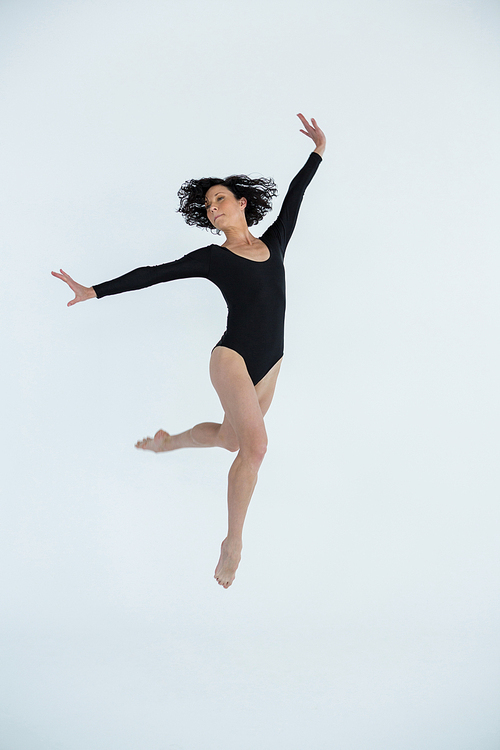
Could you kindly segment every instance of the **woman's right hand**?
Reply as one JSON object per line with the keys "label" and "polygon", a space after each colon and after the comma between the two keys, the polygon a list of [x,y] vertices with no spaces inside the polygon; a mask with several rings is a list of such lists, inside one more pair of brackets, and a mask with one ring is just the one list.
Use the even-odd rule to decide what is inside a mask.
{"label": "woman's right hand", "polygon": [[71,306],[79,302],[87,300],[96,297],[96,294],[93,287],[86,287],[81,285],[76,282],[66,273],[61,268],[59,273],[51,272],[54,277],[58,278],[67,283],[75,295],[74,299],[67,303],[67,306]]}

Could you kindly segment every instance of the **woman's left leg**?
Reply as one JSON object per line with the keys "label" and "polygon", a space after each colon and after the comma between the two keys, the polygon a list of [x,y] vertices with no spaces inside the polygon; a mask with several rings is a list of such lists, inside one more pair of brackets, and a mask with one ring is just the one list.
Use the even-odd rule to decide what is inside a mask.
{"label": "woman's left leg", "polygon": [[212,382],[218,394],[227,419],[233,429],[238,441],[239,452],[230,469],[228,479],[228,533],[221,546],[221,554],[214,576],[225,589],[233,582],[241,556],[243,527],[247,511],[257,480],[258,471],[267,450],[267,436],[264,424],[263,413],[270,407],[280,363],[255,388],[250,378],[243,358],[232,350],[222,347],[217,347],[212,354],[210,368]]}

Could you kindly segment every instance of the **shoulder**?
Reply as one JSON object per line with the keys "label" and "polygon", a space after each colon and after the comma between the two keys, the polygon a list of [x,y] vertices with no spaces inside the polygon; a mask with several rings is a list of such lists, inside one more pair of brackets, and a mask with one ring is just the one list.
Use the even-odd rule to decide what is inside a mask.
{"label": "shoulder", "polygon": [[186,253],[180,260],[190,259],[194,262],[202,262],[210,259],[211,253],[214,246],[212,245],[207,245]]}
{"label": "shoulder", "polygon": [[205,246],[204,246],[194,250],[189,254],[193,255],[196,254],[200,255],[205,254],[210,254],[211,250],[215,247],[217,247],[216,245],[210,244]]}

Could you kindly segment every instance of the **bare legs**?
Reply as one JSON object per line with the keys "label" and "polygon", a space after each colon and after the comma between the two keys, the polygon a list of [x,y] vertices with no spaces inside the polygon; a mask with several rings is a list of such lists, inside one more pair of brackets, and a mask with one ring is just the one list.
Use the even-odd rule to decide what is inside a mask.
{"label": "bare legs", "polygon": [[217,346],[212,353],[210,371],[212,382],[218,394],[225,413],[223,423],[202,423],[183,433],[172,436],[160,429],[153,438],[147,438],[137,443],[135,447],[156,452],[164,452],[186,447],[208,447],[219,446],[238,453],[230,469],[228,479],[228,533],[221,546],[220,558],[215,571],[215,579],[226,589],[232,584],[241,558],[243,526],[247,511],[257,480],[258,471],[267,450],[267,437],[263,418],[271,403],[281,362],[277,363],[265,377],[254,387],[241,356],[232,350]]}

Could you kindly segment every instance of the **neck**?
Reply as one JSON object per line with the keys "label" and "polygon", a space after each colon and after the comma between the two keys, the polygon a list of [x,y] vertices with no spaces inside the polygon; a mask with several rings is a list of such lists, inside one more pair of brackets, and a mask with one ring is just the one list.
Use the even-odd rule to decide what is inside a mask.
{"label": "neck", "polygon": [[247,226],[243,227],[236,228],[229,228],[223,232],[227,238],[223,244],[242,245],[252,245],[256,238],[251,234]]}

